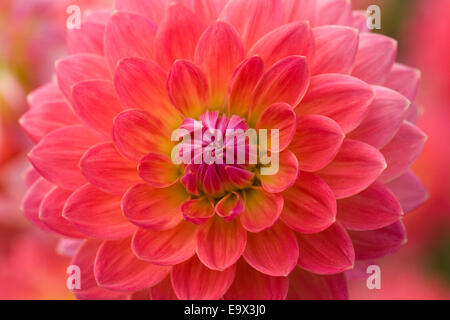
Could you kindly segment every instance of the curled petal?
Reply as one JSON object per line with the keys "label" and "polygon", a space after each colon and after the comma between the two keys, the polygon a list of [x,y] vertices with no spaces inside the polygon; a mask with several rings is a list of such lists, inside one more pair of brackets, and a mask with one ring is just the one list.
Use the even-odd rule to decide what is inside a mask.
{"label": "curled petal", "polygon": [[247,240],[247,245],[243,255],[246,261],[255,269],[265,274],[272,276],[287,276],[295,267],[297,263],[299,255],[299,247],[295,235],[290,229],[280,222],[275,225],[271,228],[261,232],[255,233],[248,233]]}
{"label": "curled petal", "polygon": [[182,205],[181,210],[185,219],[193,223],[197,224],[201,224],[205,222],[213,216],[215,211],[214,204],[208,198],[204,197],[196,199],[187,201]]}
{"label": "curled petal", "polygon": [[338,201],[338,220],[347,230],[364,231],[378,229],[385,227],[397,221],[403,214],[401,206],[393,194],[381,182],[376,182],[365,190],[358,194],[349,198],[343,199]]}
{"label": "curled petal", "polygon": [[157,266],[138,259],[131,250],[131,240],[128,238],[123,240],[111,241],[106,241],[100,246],[95,260],[94,271],[95,277],[100,286],[108,289],[120,291],[131,292],[139,291],[152,286],[164,279],[170,271],[170,267],[161,266]]}
{"label": "curled petal", "polygon": [[223,271],[217,271],[209,269],[201,263],[197,257],[194,257],[189,260],[181,264],[174,266],[171,275],[172,285],[177,297],[182,300],[212,300],[221,298],[231,285],[234,279],[236,267],[234,265]]}
{"label": "curled petal", "polygon": [[336,274],[353,268],[355,259],[355,253],[351,239],[343,227],[340,224],[336,223],[320,233],[306,234],[297,233],[297,237],[299,245],[299,254],[298,265],[304,269],[317,274]]}
{"label": "curled petal", "polygon": [[247,230],[251,232],[259,232],[272,226],[278,219],[281,213],[283,206],[283,197],[279,194],[270,193],[259,187],[254,187],[246,190],[244,195],[245,203],[245,210],[240,216],[240,221]]}
{"label": "curled petal", "polygon": [[298,232],[307,233],[316,233],[324,230],[333,224],[336,219],[336,200],[332,191],[326,183],[321,179],[313,174],[305,172],[301,172],[299,177],[294,185],[282,193],[284,200],[284,205],[281,217],[282,221],[291,228]]}
{"label": "curled petal", "polygon": [[336,157],[327,167],[316,172],[317,175],[326,181],[333,191],[337,199],[349,197],[358,193],[365,189],[377,179],[386,167],[386,162],[382,154],[375,148],[367,144],[354,140],[346,139]]}
{"label": "curled petal", "polygon": [[245,205],[242,199],[237,192],[233,192],[224,197],[216,204],[215,209],[216,213],[227,221],[231,221],[237,217],[245,209]]}
{"label": "curled petal", "polygon": [[188,197],[182,185],[176,184],[168,188],[160,189],[155,189],[146,184],[138,184],[128,190],[122,199],[122,207],[125,217],[135,224],[141,227],[156,231],[171,229],[177,225],[182,221],[183,217],[181,210],[181,205]]}

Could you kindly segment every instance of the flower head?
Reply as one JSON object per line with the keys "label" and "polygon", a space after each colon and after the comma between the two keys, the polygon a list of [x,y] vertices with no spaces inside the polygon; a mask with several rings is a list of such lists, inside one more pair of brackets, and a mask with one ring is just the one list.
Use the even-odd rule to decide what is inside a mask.
{"label": "flower head", "polygon": [[423,192],[419,181],[408,169],[421,152],[426,137],[416,125],[414,100],[419,80],[418,71],[396,63],[396,41],[367,31],[361,22],[364,18],[345,0],[294,1],[290,0],[208,0],[202,1],[118,0],[112,13],[93,13],[78,30],[69,31],[69,55],[56,63],[56,81],[34,91],[29,98],[31,108],[21,121],[24,128],[37,143],[28,157],[34,168],[29,172],[30,188],[24,202],[25,214],[37,225],[67,237],[85,239],[71,262],[81,268],[81,289],[74,291],[79,298],[116,298],[144,294],[155,299],[258,299],[347,298],[345,272],[353,267],[355,259],[375,259],[395,251],[406,241],[401,216],[421,203],[413,192]]}

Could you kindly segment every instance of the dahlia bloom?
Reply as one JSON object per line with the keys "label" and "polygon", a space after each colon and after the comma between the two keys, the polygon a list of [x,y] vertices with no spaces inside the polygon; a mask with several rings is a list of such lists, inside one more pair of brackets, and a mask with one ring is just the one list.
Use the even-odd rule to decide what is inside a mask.
{"label": "dahlia bloom", "polygon": [[[23,204],[25,215],[37,226],[64,236],[81,240],[71,263],[81,268],[81,288],[73,291],[78,298],[231,299],[347,299],[345,271],[352,269],[356,260],[375,259],[396,251],[407,240],[401,216],[419,205],[426,197],[423,187],[409,169],[422,150],[426,136],[414,123],[417,117],[414,101],[419,81],[419,72],[395,62],[397,46],[395,40],[367,32],[361,14],[353,11],[348,0],[293,1],[289,0],[183,0],[170,2],[163,0],[116,0],[113,13],[92,13],[79,30],[68,31],[69,55],[56,63],[56,81],[38,89],[29,96],[30,109],[20,121],[24,129],[37,144],[28,155],[33,167],[28,171],[27,180],[30,187]],[[201,125],[202,133],[229,128],[279,130],[279,148],[269,144],[267,153],[279,157],[279,170],[273,175],[259,174],[264,164],[223,164],[213,163],[175,164],[170,157],[177,142],[172,139],[173,130],[181,128],[195,135],[195,124]]]}

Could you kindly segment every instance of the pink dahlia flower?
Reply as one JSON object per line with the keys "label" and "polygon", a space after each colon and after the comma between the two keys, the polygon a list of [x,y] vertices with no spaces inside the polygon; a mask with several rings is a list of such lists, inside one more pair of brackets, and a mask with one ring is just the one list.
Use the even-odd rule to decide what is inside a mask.
{"label": "pink dahlia flower", "polygon": [[[33,167],[28,173],[29,190],[23,205],[27,217],[38,226],[67,237],[83,239],[71,262],[81,268],[81,289],[73,289],[78,298],[229,299],[347,299],[345,271],[353,268],[355,260],[376,259],[395,251],[407,240],[401,217],[421,203],[425,193],[419,181],[408,169],[422,151],[426,136],[417,126],[414,102],[419,80],[419,72],[395,62],[397,46],[395,40],[365,31],[361,15],[353,11],[348,0],[295,1],[291,0],[179,0],[117,0],[112,14],[93,13],[79,30],[70,31],[68,38],[69,55],[56,63],[56,82],[35,90],[29,97],[30,109],[21,120],[22,126],[37,144],[28,156]],[[173,131],[180,128],[195,136],[195,124],[205,133],[234,128],[279,129],[279,146],[270,144],[265,151],[279,159],[279,168],[274,175],[261,175],[262,163],[207,163],[176,164],[171,158],[176,142],[172,141]],[[205,143],[195,140],[178,150],[180,155]],[[263,145],[246,144],[244,150],[263,149]],[[235,149],[240,145],[232,142],[226,149]]]}

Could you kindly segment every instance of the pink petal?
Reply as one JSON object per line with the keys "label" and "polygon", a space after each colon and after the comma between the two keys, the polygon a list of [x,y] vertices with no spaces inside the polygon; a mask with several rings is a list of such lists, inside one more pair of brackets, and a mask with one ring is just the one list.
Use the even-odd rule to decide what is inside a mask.
{"label": "pink petal", "polygon": [[188,61],[182,60],[177,60],[172,67],[167,82],[167,91],[172,102],[175,106],[185,117],[198,118],[203,112],[208,105],[209,101],[209,96],[207,80],[201,70],[194,64]]}
{"label": "pink petal", "polygon": [[320,233],[308,234],[297,233],[297,238],[299,245],[299,254],[298,265],[305,270],[318,274],[336,274],[353,268],[355,258],[355,254],[351,239],[343,227],[340,224],[336,223]]}
{"label": "pink petal", "polygon": [[114,82],[121,104],[126,108],[143,109],[147,111],[151,114],[161,119],[164,119],[162,129],[167,127],[170,134],[174,128],[178,127],[181,122],[181,118],[178,112],[169,99],[166,88],[166,72],[154,62],[138,58],[127,58],[119,61],[114,77]]}
{"label": "pink petal", "polygon": [[181,210],[183,213],[184,219],[191,222],[195,224],[200,224],[204,223],[214,215],[215,210],[214,205],[211,200],[205,197],[187,201],[182,205]]}
{"label": "pink petal", "polygon": [[98,188],[106,192],[117,195],[121,195],[125,192],[132,186],[141,181],[141,180],[137,173],[136,164],[122,157],[117,151],[113,144],[109,142],[96,145],[87,150],[80,161],[80,167],[83,174],[89,182]]}
{"label": "pink petal", "polygon": [[71,264],[79,267],[81,272],[80,275],[80,289],[72,289],[73,292],[78,299],[123,299],[126,297],[127,293],[112,291],[106,289],[98,286],[97,282],[94,275],[94,263],[97,252],[101,244],[101,241],[95,240],[86,240],[81,246],[73,258]]}
{"label": "pink petal", "polygon": [[169,5],[168,10],[158,29],[155,41],[156,59],[163,68],[168,69],[176,59],[180,59],[193,60],[197,42],[206,27],[204,23],[195,17],[193,13],[182,5],[174,2]]}
{"label": "pink petal", "polygon": [[56,252],[60,255],[68,257],[73,257],[81,246],[84,240],[67,238],[63,238],[59,240],[57,245]]}
{"label": "pink petal", "polygon": [[260,39],[250,50],[248,54],[250,56],[256,55],[261,57],[268,68],[283,58],[288,56],[297,55],[306,57],[308,61],[312,60],[314,52],[314,41],[312,32],[309,23],[304,21],[284,25],[270,32]]}
{"label": "pink petal", "polygon": [[159,25],[163,18],[168,6],[170,2],[166,0],[148,0],[144,1],[138,0],[114,0],[114,8],[121,11],[129,11],[137,13],[145,16],[153,22]]}
{"label": "pink petal", "polygon": [[375,148],[367,144],[354,140],[346,139],[335,159],[326,167],[317,172],[317,175],[326,181],[333,191],[337,199],[347,198],[360,192],[365,189],[377,179],[386,167],[386,162],[382,154]]}
{"label": "pink petal", "polygon": [[286,297],[289,285],[289,280],[285,277],[275,277],[264,274],[257,271],[246,263],[242,258],[237,264],[236,275],[232,285],[231,286],[224,296],[225,300],[284,300]]}
{"label": "pink petal", "polygon": [[163,189],[155,189],[146,184],[140,184],[129,189],[122,199],[122,206],[124,214],[131,222],[141,227],[150,229],[156,231],[169,229],[175,227],[178,223],[182,221],[183,217],[181,210],[181,206],[188,196],[185,191],[183,186],[177,184],[171,187]]}
{"label": "pink petal", "polygon": [[246,246],[247,234],[246,230],[241,225],[239,221],[235,220],[228,222],[217,216],[210,219],[205,226],[201,228],[197,236],[198,247],[197,252],[198,257],[204,265],[213,270],[223,271],[236,263],[244,251]]}
{"label": "pink petal", "polygon": [[311,65],[311,74],[339,73],[348,74],[350,73],[353,67],[358,49],[359,35],[357,30],[351,27],[331,25],[333,26],[325,26],[314,28],[312,30],[315,46],[315,55]]}
{"label": "pink petal", "polygon": [[307,90],[309,83],[309,70],[305,58],[298,56],[291,56],[281,60],[268,70],[259,83],[254,93],[254,97],[250,112],[251,116],[254,121],[258,119],[261,114],[271,105],[275,103],[284,102],[292,106],[296,106],[304,96]]}
{"label": "pink petal", "polygon": [[41,178],[40,174],[30,165],[24,171],[23,175],[23,179],[28,190],[39,178]]}
{"label": "pink petal", "polygon": [[340,126],[333,120],[327,117],[319,115],[305,115],[298,117],[297,122],[296,131],[292,142],[289,146],[289,150],[293,151],[297,157],[300,170],[305,171],[313,172],[321,169],[328,165],[334,158],[338,152],[344,139],[344,134]]}
{"label": "pink petal", "polygon": [[237,187],[238,188],[243,188],[249,185],[252,181],[255,175],[256,174],[252,172],[245,169],[240,168],[232,166],[225,166],[225,170],[227,174],[233,185]]}
{"label": "pink petal", "polygon": [[318,11],[317,1],[303,0],[284,0],[285,14],[288,23],[289,22],[308,20],[311,25],[315,25]]}
{"label": "pink petal", "polygon": [[360,260],[375,259],[381,258],[387,255],[395,252],[403,245],[407,242],[405,227],[401,221],[398,221],[393,224],[380,229],[369,231],[348,231],[355,249],[356,259]]}
{"label": "pink petal", "polygon": [[86,81],[79,82],[72,87],[73,105],[74,110],[83,123],[102,139],[111,141],[113,120],[116,115],[123,110],[116,95],[112,82],[101,80],[88,80]]}
{"label": "pink petal", "polygon": [[237,192],[233,192],[224,197],[217,203],[215,207],[215,211],[220,217],[224,218],[224,220],[229,222],[233,220],[240,214],[244,211],[245,207],[244,202]]}
{"label": "pink petal", "polygon": [[78,119],[64,100],[54,100],[56,101],[41,104],[32,108],[28,111],[20,118],[19,122],[21,126],[32,140],[36,142],[40,141],[47,134],[59,128],[79,123]]}
{"label": "pink petal", "polygon": [[170,276],[167,276],[166,278],[151,288],[150,291],[151,299],[154,300],[178,300],[177,296],[173,290]]}
{"label": "pink petal", "polygon": [[53,185],[46,180],[42,178],[38,178],[31,186],[27,191],[24,196],[21,206],[21,208],[26,218],[35,225],[47,232],[48,228],[39,218],[40,206],[42,201],[48,192],[52,189]]}
{"label": "pink petal", "polygon": [[273,194],[266,191],[260,187],[253,187],[248,189],[247,189],[244,195],[245,203],[245,210],[240,216],[240,221],[247,230],[251,232],[259,232],[271,227],[278,219],[281,213],[283,206],[283,197],[279,194]]}
{"label": "pink petal", "polygon": [[31,151],[28,156],[30,161],[36,169],[44,178],[65,189],[74,190],[87,182],[82,174],[78,166],[79,160],[87,149],[99,141],[85,128],[81,126],[69,126],[55,130],[42,139]]}
{"label": "pink petal", "polygon": [[157,27],[149,19],[137,14],[126,12],[114,12],[110,18],[107,24],[104,36],[105,50],[105,55],[111,69],[114,73],[118,61],[124,58],[133,57],[140,57],[151,60],[154,58],[154,41],[156,34]]}
{"label": "pink petal", "polygon": [[408,171],[399,177],[393,180],[386,185],[392,192],[400,203],[405,213],[408,213],[414,210],[423,204],[429,197],[429,195],[426,189],[420,180],[415,174],[410,171]]}
{"label": "pink petal", "polygon": [[180,172],[178,167],[174,165],[170,158],[162,154],[156,153],[151,153],[146,156],[139,162],[138,169],[138,173],[141,178],[151,186],[157,188],[165,188],[170,186],[174,184],[178,181],[180,176]]}
{"label": "pink petal", "polygon": [[123,215],[120,205],[121,197],[105,193],[89,184],[78,189],[66,200],[62,216],[68,220],[82,232],[89,236],[102,239],[121,239],[130,236],[137,228],[127,220]]}
{"label": "pink petal", "polygon": [[288,300],[346,300],[349,298],[347,286],[347,280],[344,273],[341,273],[333,275],[320,275],[309,272],[296,267],[289,277],[289,291],[287,297]]}
{"label": "pink petal", "polygon": [[336,219],[336,201],[333,192],[323,180],[313,174],[305,172],[301,172],[299,177],[295,184],[290,188],[283,192],[284,204],[283,210],[280,218],[284,223],[297,232],[308,233],[316,233],[324,230],[333,224]]}
{"label": "pink petal", "polygon": [[245,60],[238,66],[233,75],[230,83],[229,106],[229,114],[234,114],[240,116],[246,116],[252,102],[252,94],[256,87],[264,72],[264,64],[261,58],[256,55]]}
{"label": "pink petal", "polygon": [[385,86],[394,90],[397,91],[408,99],[412,102],[415,100],[419,85],[421,77],[420,71],[398,63],[394,63],[392,68],[384,85]]}
{"label": "pink petal", "polygon": [[50,82],[37,88],[29,93],[27,97],[27,101],[31,109],[47,103],[56,101],[60,101],[64,99],[62,94],[56,82]]}
{"label": "pink petal", "polygon": [[132,241],[132,249],[138,258],[154,264],[171,266],[181,263],[191,258],[195,253],[197,246],[196,236],[198,228],[192,223],[183,221],[174,228],[162,231],[151,231],[143,229],[139,229],[135,234]]}
{"label": "pink petal", "polygon": [[296,110],[298,115],[313,114],[318,114],[326,116],[336,121],[341,127],[344,133],[348,133],[357,127],[363,119],[370,105],[375,97],[375,92],[369,85],[354,77],[341,74],[325,74],[312,77],[310,86],[307,93]]}
{"label": "pink petal", "polygon": [[298,177],[299,173],[299,169],[297,157],[290,150],[285,150],[278,155],[279,159],[278,164],[279,168],[277,173],[273,174],[265,175],[260,175],[260,179],[263,189],[268,192],[275,193],[279,193],[289,188],[294,184]]}
{"label": "pink petal", "polygon": [[94,271],[95,277],[100,286],[113,290],[129,292],[138,291],[153,286],[165,278],[170,271],[170,267],[158,266],[149,263],[138,259],[131,250],[131,240],[128,238],[123,240],[111,241],[106,241],[100,246],[95,260]]}
{"label": "pink petal", "polygon": [[263,113],[257,122],[255,128],[256,130],[263,129],[267,129],[267,133],[269,138],[273,129],[278,130],[279,132],[278,148],[274,148],[271,144],[271,140],[272,139],[268,138],[268,144],[267,148],[274,152],[278,152],[282,151],[288,147],[291,142],[296,131],[296,126],[297,118],[295,113],[290,105],[284,103],[274,104],[268,107]]}
{"label": "pink petal", "polygon": [[284,20],[284,8],[277,0],[249,0],[245,1],[237,0],[230,0],[227,4],[219,16],[219,20],[227,22],[234,26],[241,36],[243,40],[246,49],[248,49],[260,38],[270,31],[283,24]]}
{"label": "pink petal", "polygon": [[415,161],[420,156],[427,138],[426,134],[414,125],[407,121],[404,121],[394,138],[385,146],[380,150],[387,162],[387,167],[380,177],[381,182],[389,182],[403,174]]}
{"label": "pink petal", "polygon": [[397,92],[383,87],[374,87],[376,95],[375,99],[369,107],[368,112],[360,126],[348,135],[349,138],[365,142],[379,149],[391,140],[399,129],[403,121],[404,115],[410,104],[409,100],[408,100]]}
{"label": "pink petal", "polygon": [[151,152],[170,152],[172,147],[169,137],[165,135],[165,131],[162,130],[163,123],[160,118],[142,110],[131,109],[133,110],[126,110],[115,117],[113,128],[113,140],[116,147],[119,152],[128,159],[136,162],[140,161],[143,157]]}
{"label": "pink petal", "polygon": [[173,267],[171,275],[172,285],[177,297],[182,300],[213,300],[221,298],[231,285],[234,279],[236,267],[233,266],[223,271],[218,271],[212,270],[203,265],[197,257],[194,257],[189,260]]}
{"label": "pink petal", "polygon": [[365,190],[358,194],[349,198],[343,199],[338,201],[338,220],[347,230],[364,231],[377,229],[385,227],[399,220],[403,214],[401,206],[395,197],[384,185],[379,182],[375,182]]}
{"label": "pink petal", "polygon": [[104,53],[103,42],[103,37],[105,30],[105,26],[101,24],[97,23],[89,22],[82,22],[81,28],[77,29],[67,29],[66,38],[67,45],[67,49],[69,54],[85,53],[90,53],[94,54],[103,55]]}
{"label": "pink petal", "polygon": [[245,57],[245,50],[239,36],[232,26],[222,22],[217,22],[209,27],[200,38],[196,49],[194,61],[203,71],[207,76],[211,99],[209,108],[216,109],[222,109],[226,104],[226,100],[228,93],[229,82],[234,70]]}
{"label": "pink petal", "polygon": [[352,21],[352,5],[350,1],[346,0],[322,0],[318,2],[318,18],[317,25],[350,25]]}
{"label": "pink petal", "polygon": [[55,65],[55,70],[59,87],[64,96],[70,101],[72,101],[72,97],[71,90],[72,86],[78,82],[86,80],[92,80],[96,79],[101,80],[111,80],[111,75],[103,56],[91,54],[77,54],[68,56],[57,61]]}
{"label": "pink petal", "polygon": [[257,270],[265,274],[272,276],[287,276],[296,266],[298,259],[299,247],[294,233],[281,222],[279,222],[269,229],[256,233],[248,233],[247,238],[247,245],[243,255],[248,264]]}
{"label": "pink petal", "polygon": [[65,190],[58,187],[53,187],[45,196],[42,201],[40,206],[39,215],[40,220],[50,229],[55,232],[61,235],[72,238],[84,238],[87,236],[81,232],[72,224],[62,216],[64,206],[66,201],[72,193],[72,191]]}
{"label": "pink petal", "polygon": [[352,73],[352,75],[370,84],[382,85],[387,79],[396,57],[397,51],[397,42],[394,40],[383,35],[371,33],[360,33],[359,47],[354,67]]}
{"label": "pink petal", "polygon": [[187,3],[190,4],[190,9],[203,21],[208,24],[212,24],[217,18],[219,14],[225,5],[229,0],[188,0]]}

